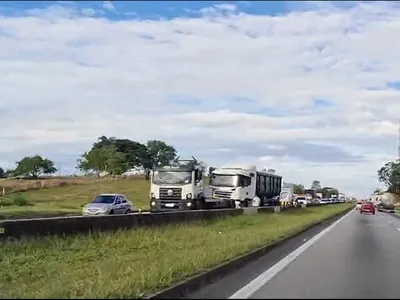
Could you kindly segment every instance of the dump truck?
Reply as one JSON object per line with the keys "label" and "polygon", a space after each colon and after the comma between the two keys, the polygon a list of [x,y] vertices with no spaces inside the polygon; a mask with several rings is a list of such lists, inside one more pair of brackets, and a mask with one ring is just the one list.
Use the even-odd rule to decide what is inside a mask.
{"label": "dump truck", "polygon": [[379,211],[383,211],[393,213],[395,212],[395,198],[393,194],[387,192],[380,195],[377,197],[378,203],[376,206],[377,210]]}
{"label": "dump truck", "polygon": [[228,165],[214,170],[210,176],[209,188],[210,188],[211,197],[207,197],[206,200],[208,205],[220,206],[221,201],[232,207],[267,206],[279,206],[279,196],[281,192],[282,177],[278,175],[270,173],[265,170],[257,170],[257,167],[252,165]]}

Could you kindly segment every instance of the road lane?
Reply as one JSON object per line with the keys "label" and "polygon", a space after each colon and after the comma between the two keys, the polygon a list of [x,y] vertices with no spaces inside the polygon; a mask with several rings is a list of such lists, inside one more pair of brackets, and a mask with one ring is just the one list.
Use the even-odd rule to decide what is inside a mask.
{"label": "road lane", "polygon": [[378,212],[374,215],[360,215],[358,211],[353,211],[330,231],[324,235],[281,271],[273,277],[248,298],[254,299],[263,298],[384,298],[398,299],[400,293],[400,284],[398,280],[400,273],[400,219],[388,214]]}

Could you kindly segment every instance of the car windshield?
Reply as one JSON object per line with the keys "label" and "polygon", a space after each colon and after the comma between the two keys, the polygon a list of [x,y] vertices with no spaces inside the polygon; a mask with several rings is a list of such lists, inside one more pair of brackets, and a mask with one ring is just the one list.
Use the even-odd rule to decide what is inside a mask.
{"label": "car windshield", "polygon": [[304,197],[298,197],[297,200],[306,200],[306,198]]}
{"label": "car windshield", "polygon": [[97,196],[93,202],[93,203],[97,203],[110,204],[114,203],[115,197],[116,196],[110,195],[101,195]]}
{"label": "car windshield", "polygon": [[209,184],[210,186],[223,187],[236,187],[238,182],[238,176],[236,175],[225,175],[213,174],[210,179],[210,183]]}
{"label": "car windshield", "polygon": [[153,175],[152,182],[155,184],[187,184],[191,183],[192,179],[192,173],[187,171],[155,171]]}

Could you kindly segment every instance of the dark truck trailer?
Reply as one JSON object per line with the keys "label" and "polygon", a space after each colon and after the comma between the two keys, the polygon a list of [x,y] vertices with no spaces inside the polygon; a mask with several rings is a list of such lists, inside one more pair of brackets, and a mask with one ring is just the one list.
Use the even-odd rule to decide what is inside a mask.
{"label": "dark truck trailer", "polygon": [[280,202],[279,197],[281,192],[282,186],[282,178],[281,176],[264,172],[257,172],[256,175],[257,176],[256,181],[256,194],[260,199],[260,206],[279,206]]}

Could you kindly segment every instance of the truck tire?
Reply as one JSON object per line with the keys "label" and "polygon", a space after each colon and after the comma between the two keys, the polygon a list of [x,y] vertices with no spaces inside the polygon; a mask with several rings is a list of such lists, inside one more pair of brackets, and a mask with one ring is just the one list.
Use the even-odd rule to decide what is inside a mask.
{"label": "truck tire", "polygon": [[197,208],[197,209],[202,210],[206,209],[206,202],[204,198],[200,198],[197,203],[198,203]]}

